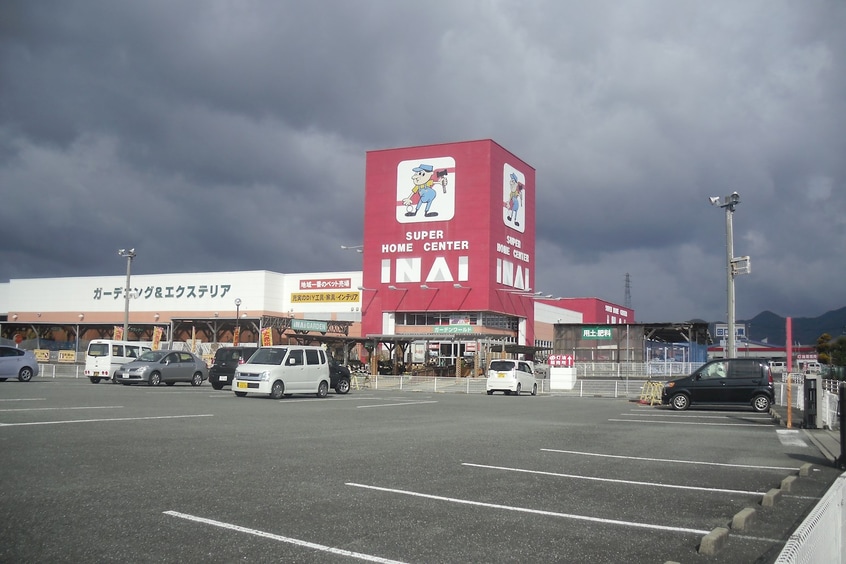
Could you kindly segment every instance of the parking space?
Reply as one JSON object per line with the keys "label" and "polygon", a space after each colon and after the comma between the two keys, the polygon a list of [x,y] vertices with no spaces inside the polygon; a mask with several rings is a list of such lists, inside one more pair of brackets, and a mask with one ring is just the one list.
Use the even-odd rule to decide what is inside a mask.
{"label": "parking space", "polygon": [[[301,395],[277,401],[258,397],[236,398],[228,388],[216,392],[208,386],[128,387],[61,379],[0,386],[0,442],[7,471],[0,477],[7,522],[2,524],[1,561],[124,561],[469,562],[541,561],[650,562],[676,561],[733,562],[773,558],[795,526],[838,475],[813,447],[793,439],[785,441],[769,418],[748,410],[692,410],[679,412],[612,399],[354,391],[321,399]],[[746,507],[756,507],[761,515],[756,529],[731,534],[727,547],[710,558],[696,553],[701,537]],[[775,507],[761,508],[761,496],[810,461],[817,468]]]}

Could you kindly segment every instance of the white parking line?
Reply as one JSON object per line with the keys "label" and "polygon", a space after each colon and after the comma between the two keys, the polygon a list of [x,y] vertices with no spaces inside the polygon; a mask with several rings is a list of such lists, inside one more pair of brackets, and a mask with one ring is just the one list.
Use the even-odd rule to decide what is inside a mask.
{"label": "white parking line", "polygon": [[435,500],[481,507],[526,513],[545,516],[565,518],[582,521],[607,524],[646,529],[702,535],[710,533],[711,531],[688,528],[667,526],[636,522],[601,518],[542,510],[496,504],[453,498],[422,493],[355,483],[345,483],[350,486]]}
{"label": "white parking line", "polygon": [[695,486],[688,486],[669,484],[657,482],[645,482],[630,480],[604,478],[562,473],[515,468],[469,463],[461,463],[465,466],[531,474],[576,479],[601,482],[617,483],[622,484],[684,490],[759,496],[767,492],[737,490],[718,488],[714,488]]}
{"label": "white parking line", "polygon": [[46,398],[11,398],[9,399],[0,399],[0,402],[7,402],[28,401],[46,401]]}
{"label": "white parking line", "polygon": [[[685,425],[712,426],[728,426],[765,427],[758,423],[721,423],[699,422],[686,422],[673,420],[661,421],[649,421],[641,419],[612,419],[607,420],[614,422],[631,422],[651,424],[662,424]],[[773,425],[767,425],[767,427],[771,427]]]}
{"label": "white parking line", "polygon": [[142,417],[120,418],[94,419],[78,420],[47,421],[16,423],[0,423],[0,427],[23,426],[46,425],[62,424],[85,423],[107,422],[128,421],[151,420],[187,418],[204,417],[212,417],[214,414],[201,414],[199,415],[186,415],[164,416],[152,416]]}
{"label": "white parking line", "polygon": [[124,406],[90,406],[86,407],[66,407],[44,408],[27,408],[5,409],[0,409],[0,412],[16,412],[39,411],[50,411],[73,410],[103,409],[117,409],[124,408]]}
{"label": "white parking line", "polygon": [[700,461],[696,461],[673,459],[663,459],[647,457],[640,457],[604,454],[580,451],[576,451],[555,449],[540,449],[541,451],[588,456],[611,458],[630,460],[639,460],[653,462],[704,465],[725,467],[742,468],[756,470],[779,470],[798,471],[799,467],[758,466],[760,465],[745,465]]}
{"label": "white parking line", "polygon": [[357,408],[376,408],[387,407],[400,406],[411,405],[430,404],[439,403],[436,401],[409,401],[405,402],[395,403],[389,404],[385,404],[367,405],[357,406]]}
{"label": "white parking line", "polygon": [[311,549],[344,556],[355,558],[369,562],[373,562],[385,564],[403,564],[403,562],[375,556],[322,545],[307,541],[283,536],[245,527],[174,511],[170,510],[163,512],[166,515],[214,526],[234,531],[279,541]]}
{"label": "white parking line", "polygon": [[678,412],[668,413],[655,413],[651,412],[647,413],[635,411],[623,414],[624,415],[648,418],[653,417],[674,418],[717,419],[736,419],[739,417],[745,419],[773,421],[770,415],[764,414],[759,415],[751,414],[736,414],[732,416],[724,415],[702,415],[694,413],[680,414]]}

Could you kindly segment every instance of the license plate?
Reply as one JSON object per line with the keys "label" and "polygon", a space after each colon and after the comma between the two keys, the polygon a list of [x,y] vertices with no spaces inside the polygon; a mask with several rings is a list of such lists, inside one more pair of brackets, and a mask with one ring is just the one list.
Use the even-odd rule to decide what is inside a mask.
{"label": "license plate", "polygon": [[248,383],[246,382],[238,382],[237,385],[238,388],[248,388]]}
{"label": "license plate", "polygon": [[223,376],[219,378],[220,383],[221,382],[226,382],[228,381],[228,377],[227,376]]}
{"label": "license plate", "polygon": [[94,376],[99,376],[100,374],[100,372],[98,371],[94,371]]}
{"label": "license plate", "polygon": [[498,373],[497,377],[500,378],[505,378],[506,376],[506,374],[504,373]]}

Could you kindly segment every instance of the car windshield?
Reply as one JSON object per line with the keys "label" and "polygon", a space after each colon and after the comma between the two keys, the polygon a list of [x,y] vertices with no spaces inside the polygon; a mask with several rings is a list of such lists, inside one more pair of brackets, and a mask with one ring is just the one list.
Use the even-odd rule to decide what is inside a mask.
{"label": "car windshield", "polygon": [[214,359],[215,363],[223,363],[227,360],[238,360],[240,357],[240,349],[225,348],[221,348],[216,351]]}
{"label": "car windshield", "polygon": [[514,361],[506,360],[495,360],[490,363],[490,370],[495,371],[509,371],[514,369]]}
{"label": "car windshield", "polygon": [[90,343],[87,354],[92,357],[99,357],[108,356],[110,351],[110,345],[107,343]]}
{"label": "car windshield", "polygon": [[144,353],[138,357],[137,361],[146,362],[157,362],[161,360],[169,351],[164,351],[159,350],[155,351],[148,351]]}
{"label": "car windshield", "polygon": [[260,348],[252,355],[247,363],[250,364],[277,365],[281,365],[287,351],[287,348]]}

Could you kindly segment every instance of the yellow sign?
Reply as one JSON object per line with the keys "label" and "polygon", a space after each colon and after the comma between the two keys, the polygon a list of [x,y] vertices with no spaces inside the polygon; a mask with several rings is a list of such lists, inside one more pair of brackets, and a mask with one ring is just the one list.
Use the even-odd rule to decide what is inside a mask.
{"label": "yellow sign", "polygon": [[76,363],[76,352],[72,350],[59,350],[58,353],[58,363]]}
{"label": "yellow sign", "polygon": [[122,340],[124,336],[123,331],[123,327],[119,326],[114,326],[113,339],[114,340]]}
{"label": "yellow sign", "polygon": [[163,327],[155,326],[153,333],[153,339],[151,349],[154,350],[160,350],[161,339],[163,334]]}
{"label": "yellow sign", "polygon": [[262,329],[261,337],[262,339],[262,346],[272,346],[272,327],[266,327]]}
{"label": "yellow sign", "polygon": [[44,363],[49,362],[50,351],[42,349],[37,349],[33,351],[33,352],[38,362],[42,362]]}
{"label": "yellow sign", "polygon": [[291,293],[291,303],[315,303],[338,302],[346,302],[344,303],[357,302],[360,300],[360,292],[347,291],[343,292],[319,292],[297,293]]}
{"label": "yellow sign", "polygon": [[237,326],[236,327],[233,334],[233,344],[234,346],[238,346],[240,342],[240,328],[241,327]]}

